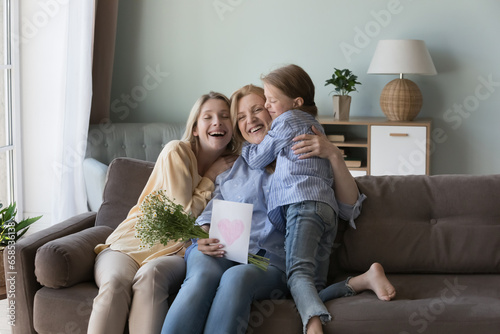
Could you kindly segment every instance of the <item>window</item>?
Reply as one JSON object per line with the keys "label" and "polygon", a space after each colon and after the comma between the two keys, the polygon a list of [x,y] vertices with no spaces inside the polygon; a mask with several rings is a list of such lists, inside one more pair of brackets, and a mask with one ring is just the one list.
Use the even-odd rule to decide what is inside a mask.
{"label": "window", "polygon": [[18,36],[18,21],[17,17],[18,13],[18,1],[4,0],[0,0],[0,111],[0,200],[5,207],[13,201],[17,202],[19,212],[22,213],[22,207],[20,189],[21,172],[19,145],[20,132],[19,97],[19,88],[18,50],[19,46],[14,37]]}

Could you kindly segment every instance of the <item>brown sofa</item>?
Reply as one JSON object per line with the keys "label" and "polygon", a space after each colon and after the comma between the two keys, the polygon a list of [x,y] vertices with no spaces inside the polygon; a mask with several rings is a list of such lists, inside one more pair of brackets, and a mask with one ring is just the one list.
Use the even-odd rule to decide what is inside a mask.
{"label": "brown sofa", "polygon": [[[338,237],[339,245],[332,255],[329,280],[333,282],[366,270],[372,262],[382,262],[389,278],[397,290],[397,297],[391,302],[380,302],[372,292],[364,292],[355,296],[333,300],[326,303],[334,318],[325,328],[325,333],[500,333],[500,187],[500,175],[478,176],[456,175],[433,176],[369,176],[357,178],[358,187],[367,196],[360,217],[356,220],[357,230],[349,229],[342,222]],[[117,158],[110,166],[103,204],[98,213],[83,214],[22,239],[16,245],[16,271],[15,296],[8,301],[15,304],[13,333],[85,333],[94,297],[98,291],[93,279],[94,246],[105,239],[126,215],[130,207],[134,205],[153,167],[152,163],[126,158]],[[292,300],[268,300],[254,303],[247,333],[301,333],[301,324]]]}

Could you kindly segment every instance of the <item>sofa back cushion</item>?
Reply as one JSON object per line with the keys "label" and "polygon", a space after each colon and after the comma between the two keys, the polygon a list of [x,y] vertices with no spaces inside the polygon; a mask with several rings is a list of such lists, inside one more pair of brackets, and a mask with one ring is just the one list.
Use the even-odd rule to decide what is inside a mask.
{"label": "sofa back cushion", "polygon": [[103,198],[103,202],[97,213],[96,220],[96,226],[104,225],[116,228],[126,217],[131,208],[136,204],[142,191],[154,168],[154,163],[130,158],[117,158],[111,162],[108,170],[106,184],[104,189]]}
{"label": "sofa back cushion", "polygon": [[463,273],[500,273],[500,175],[473,176],[469,175],[454,175],[418,176],[364,176],[356,179],[359,189],[368,197],[363,203],[362,213],[356,221],[357,230],[349,229],[344,233],[343,242],[339,254],[339,261],[344,270],[353,271],[365,271],[372,262],[381,262],[388,272]]}
{"label": "sofa back cushion", "polygon": [[93,158],[107,166],[114,159],[118,157],[126,157],[148,161],[155,162],[163,148],[169,141],[181,139],[185,128],[185,122],[183,123],[118,123],[98,124],[90,125],[89,130],[86,154],[86,158]]}

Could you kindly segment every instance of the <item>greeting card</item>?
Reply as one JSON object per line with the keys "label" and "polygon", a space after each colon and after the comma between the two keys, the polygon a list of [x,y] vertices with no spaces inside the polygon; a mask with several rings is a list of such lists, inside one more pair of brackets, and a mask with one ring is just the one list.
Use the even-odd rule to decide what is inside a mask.
{"label": "greeting card", "polygon": [[224,245],[225,257],[233,261],[241,263],[248,263],[248,255],[252,216],[253,208],[253,204],[235,202],[220,200],[214,200],[213,203],[211,223],[209,234],[211,238],[215,238],[219,239],[221,244]]}

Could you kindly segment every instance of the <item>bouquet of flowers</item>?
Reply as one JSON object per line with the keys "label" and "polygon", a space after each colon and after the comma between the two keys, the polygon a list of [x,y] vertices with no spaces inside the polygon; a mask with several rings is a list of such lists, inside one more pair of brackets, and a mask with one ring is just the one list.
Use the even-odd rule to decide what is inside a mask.
{"label": "bouquet of flowers", "polygon": [[[140,239],[142,248],[151,247],[158,243],[165,245],[170,241],[175,240],[187,241],[194,238],[208,238],[209,234],[200,226],[195,224],[196,219],[192,216],[186,213],[182,205],[176,204],[166,195],[164,190],[157,190],[146,196],[140,207],[141,214],[136,225],[136,237]],[[267,258],[249,253],[248,262],[255,265],[266,271],[269,261]]]}

